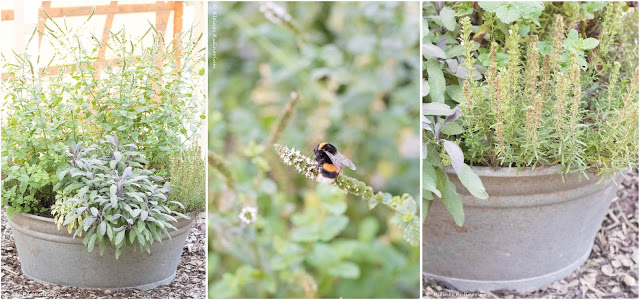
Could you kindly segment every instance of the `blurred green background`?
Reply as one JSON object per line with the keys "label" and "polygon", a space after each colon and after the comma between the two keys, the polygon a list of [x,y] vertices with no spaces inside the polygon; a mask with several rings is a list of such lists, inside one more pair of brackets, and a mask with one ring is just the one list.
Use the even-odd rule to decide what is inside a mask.
{"label": "blurred green background", "polygon": [[[277,142],[309,155],[317,144],[328,140],[357,165],[357,171],[345,170],[345,174],[362,180],[375,189],[397,195],[408,193],[418,200],[419,190],[419,3],[302,3],[226,3],[209,3],[209,150],[215,157],[210,157],[209,186],[209,298],[415,298],[419,296],[419,247],[413,247],[402,239],[402,230],[392,222],[393,212],[382,204],[369,211],[366,201],[330,186],[309,180],[297,173],[293,167],[284,165],[267,141],[293,90],[300,95],[288,123]],[[238,215],[248,207],[258,208],[255,222],[243,223]]]}

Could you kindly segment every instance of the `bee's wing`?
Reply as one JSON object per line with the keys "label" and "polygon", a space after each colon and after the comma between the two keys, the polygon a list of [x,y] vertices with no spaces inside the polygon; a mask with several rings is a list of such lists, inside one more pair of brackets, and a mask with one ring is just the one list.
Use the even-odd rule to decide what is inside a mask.
{"label": "bee's wing", "polygon": [[324,152],[329,156],[334,165],[339,166],[345,165],[353,170],[356,170],[356,167],[351,160],[339,152],[338,152],[334,155],[330,153],[327,151]]}
{"label": "bee's wing", "polygon": [[327,155],[331,161],[332,164],[338,169],[338,173],[340,173],[342,170],[342,164],[340,160],[335,156],[329,152],[328,151],[324,151],[325,155],[326,153]]}

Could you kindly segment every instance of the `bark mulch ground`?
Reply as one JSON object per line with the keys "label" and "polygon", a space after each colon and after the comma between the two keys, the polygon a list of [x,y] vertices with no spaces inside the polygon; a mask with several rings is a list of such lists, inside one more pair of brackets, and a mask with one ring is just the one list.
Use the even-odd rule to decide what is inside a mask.
{"label": "bark mulch ground", "polygon": [[107,290],[75,288],[49,284],[43,284],[33,281],[22,274],[11,228],[8,223],[6,212],[2,210],[2,245],[1,254],[2,258],[1,269],[1,294],[3,299],[22,298],[39,298],[86,299],[105,298],[140,298],[165,299],[206,298],[206,255],[205,251],[206,231],[206,220],[202,213],[190,231],[178,267],[176,276],[171,284],[158,287],[149,291],[129,290]]}
{"label": "bark mulch ground", "polygon": [[460,293],[440,282],[424,279],[423,288],[423,298],[430,298],[594,298],[619,298],[638,299],[638,232],[638,170],[626,172],[616,199],[610,207],[608,212],[596,237],[594,246],[591,254],[585,265],[566,278],[532,292],[522,293],[511,291],[501,291],[469,293]]}

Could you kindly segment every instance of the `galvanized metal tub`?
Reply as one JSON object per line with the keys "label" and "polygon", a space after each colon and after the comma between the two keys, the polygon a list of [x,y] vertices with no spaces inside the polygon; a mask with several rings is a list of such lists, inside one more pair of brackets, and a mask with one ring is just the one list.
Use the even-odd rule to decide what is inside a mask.
{"label": "galvanized metal tub", "polygon": [[488,167],[473,167],[474,172],[480,176],[489,196],[488,200],[481,200],[471,196],[454,175],[449,173],[449,178],[456,184],[457,190],[463,197],[465,220],[463,227],[458,227],[440,200],[433,201],[423,226],[423,270],[425,277],[442,281],[461,291],[503,290],[531,291],[569,275],[584,263],[590,254],[594,239],[611,202],[615,196],[620,178],[608,178],[600,183],[598,176],[590,175],[590,181],[581,174],[565,175],[564,182],[556,167],[541,168],[521,170],[518,174],[515,168],[502,168],[495,170]]}
{"label": "galvanized metal tub", "polygon": [[52,218],[46,218],[27,214],[15,213],[9,219],[17,249],[22,271],[26,276],[39,282],[85,288],[118,289],[132,288],[146,290],[162,285],[168,284],[174,279],[182,251],[193,219],[184,219],[180,218],[174,226],[178,229],[170,232],[171,240],[164,235],[161,243],[156,241],[151,246],[151,254],[130,248],[125,249],[119,258],[115,260],[115,248],[107,247],[101,257],[97,247],[89,253],[86,246],[82,245],[82,238],[78,237],[74,239],[64,228],[59,231]]}

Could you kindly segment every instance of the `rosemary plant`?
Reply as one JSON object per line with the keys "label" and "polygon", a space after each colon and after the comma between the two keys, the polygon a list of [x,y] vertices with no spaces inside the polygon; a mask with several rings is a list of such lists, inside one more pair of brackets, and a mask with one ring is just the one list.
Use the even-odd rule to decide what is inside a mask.
{"label": "rosemary plant", "polygon": [[[637,165],[638,157],[638,42],[629,37],[637,36],[637,10],[630,10],[625,2],[513,2],[483,2],[476,6],[470,2],[424,2],[423,7],[423,60],[424,64],[423,105],[423,216],[436,196],[441,199],[460,227],[464,221],[461,198],[452,186],[446,194],[450,182],[442,167],[450,165],[455,168],[461,164],[497,167],[535,168],[539,166],[559,165],[563,173],[582,172],[586,177],[590,173],[606,176]],[[476,198],[487,197],[477,176],[471,172],[475,184],[466,186]],[[634,34],[623,34],[625,27]]]}
{"label": "rosemary plant", "polygon": [[[462,142],[467,151],[466,159],[473,164],[521,168],[545,165],[559,165],[564,173],[577,172],[607,175],[637,165],[638,133],[638,70],[636,66],[632,80],[619,78],[620,63],[615,61],[610,77],[601,81],[607,83],[585,92],[591,82],[597,75],[592,67],[586,65],[585,57],[595,56],[590,52],[600,44],[596,38],[581,38],[576,30],[567,28],[563,16],[557,16],[552,35],[542,42],[536,34],[523,39],[518,33],[518,25],[512,25],[503,45],[495,41],[491,43],[488,68],[483,82],[469,80],[464,83],[463,92],[465,100],[461,105],[466,129],[462,136]],[[504,48],[507,55],[506,65],[498,66],[497,60],[498,48]],[[471,31],[470,19],[466,18],[460,21],[464,31]],[[461,35],[464,44],[472,41],[470,35]],[[468,51],[464,60],[472,61],[475,57]]]}

